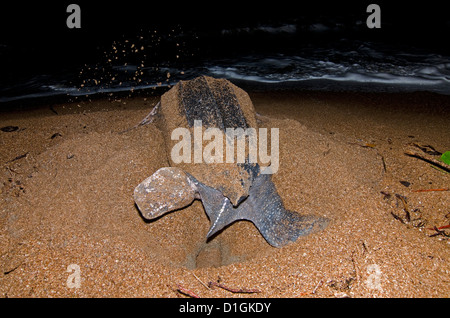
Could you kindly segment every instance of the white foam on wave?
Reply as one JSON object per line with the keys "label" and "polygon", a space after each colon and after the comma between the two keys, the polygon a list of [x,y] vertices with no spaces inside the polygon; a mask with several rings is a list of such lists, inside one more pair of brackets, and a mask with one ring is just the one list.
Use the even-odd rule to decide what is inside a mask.
{"label": "white foam on wave", "polygon": [[[325,80],[332,81],[322,89],[334,88],[351,83],[353,89],[360,85],[365,85],[366,90],[380,91],[386,87],[392,91],[423,90],[450,95],[450,57],[434,54],[411,53],[405,52],[392,54],[386,49],[377,49],[366,43],[346,49],[336,49],[311,47],[292,55],[279,54],[269,55],[250,55],[229,59],[220,59],[203,62],[181,69],[170,65],[158,68],[146,67],[141,69],[139,81],[131,75],[137,71],[137,65],[127,64],[120,66],[114,66],[113,70],[119,74],[103,80],[86,79],[80,87],[75,87],[70,78],[59,79],[48,76],[37,76],[29,81],[0,89],[0,93],[8,96],[0,96],[0,102],[5,102],[23,99],[56,95],[80,96],[101,93],[113,93],[172,86],[180,80],[190,79],[199,75],[208,75],[222,78],[271,84]],[[267,32],[278,32],[279,31],[265,28]],[[285,25],[283,30],[289,31],[289,26]]]}
{"label": "white foam on wave", "polygon": [[248,81],[267,83],[297,82],[323,79],[341,82],[386,84],[399,87],[406,86],[419,89],[435,91],[446,94],[450,94],[450,59],[440,56],[413,56],[417,61],[404,60],[398,57],[386,57],[383,52],[377,52],[371,48],[361,47],[365,57],[355,51],[339,52],[329,50],[315,56],[289,56],[281,55],[261,58],[255,57],[248,57],[237,60],[222,61],[220,65],[211,65],[207,68],[212,76]]}

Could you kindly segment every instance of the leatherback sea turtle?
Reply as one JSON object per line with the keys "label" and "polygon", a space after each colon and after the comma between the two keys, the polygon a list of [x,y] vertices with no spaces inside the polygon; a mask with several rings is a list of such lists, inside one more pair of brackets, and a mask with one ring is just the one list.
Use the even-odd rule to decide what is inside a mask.
{"label": "leatherback sea turtle", "polygon": [[[137,186],[134,192],[134,200],[144,218],[154,219],[168,212],[180,209],[190,205],[196,198],[201,200],[211,223],[207,238],[209,238],[228,225],[238,220],[250,220],[270,245],[280,247],[314,231],[324,228],[327,223],[327,219],[312,215],[302,215],[285,209],[281,199],[271,179],[271,175],[261,173],[261,166],[256,162],[246,161],[242,163],[202,163],[179,162],[168,156],[170,167],[161,168]],[[179,127],[187,128],[193,138],[195,121],[201,121],[203,128],[215,127],[225,132],[226,128],[257,128],[257,122],[253,105],[247,93],[226,80],[202,76],[189,81],[181,81],[162,96],[160,102],[143,122],[156,121],[164,136],[167,152],[170,153],[177,141],[172,139],[172,132]]]}

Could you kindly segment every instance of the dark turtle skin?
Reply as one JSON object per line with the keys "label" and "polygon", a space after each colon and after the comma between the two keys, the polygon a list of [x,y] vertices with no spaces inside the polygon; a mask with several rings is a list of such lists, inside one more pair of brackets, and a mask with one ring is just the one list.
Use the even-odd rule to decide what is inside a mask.
{"label": "dark turtle skin", "polygon": [[[328,221],[324,218],[312,215],[301,215],[296,212],[286,210],[273,182],[270,174],[264,174],[259,164],[247,161],[242,163],[176,163],[168,156],[170,167],[161,168],[137,186],[134,192],[134,199],[144,218],[151,219],[158,217],[168,212],[183,208],[191,204],[193,200],[200,199],[211,222],[211,226],[206,236],[211,237],[227,226],[238,220],[250,220],[270,245],[280,247],[295,241],[300,237],[322,229],[327,225]],[[228,128],[258,128],[253,106],[247,93],[226,80],[202,76],[189,81],[181,81],[162,96],[157,114],[155,115],[157,124],[164,134],[167,153],[170,154],[172,147],[178,142],[171,138],[172,131],[178,127],[188,128],[193,137],[195,120],[201,120],[204,128],[217,128],[224,132]]]}

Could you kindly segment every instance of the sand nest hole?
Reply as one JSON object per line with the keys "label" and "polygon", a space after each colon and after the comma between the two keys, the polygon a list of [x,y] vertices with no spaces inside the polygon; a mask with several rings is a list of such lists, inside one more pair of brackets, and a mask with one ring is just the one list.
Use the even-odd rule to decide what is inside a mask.
{"label": "sand nest hole", "polygon": [[148,236],[151,232],[152,240],[157,244],[151,244],[147,247],[158,261],[165,262],[173,266],[181,266],[189,269],[211,267],[218,267],[241,262],[251,259],[259,255],[263,255],[275,249],[266,242],[252,223],[247,221],[238,221],[232,224],[209,239],[205,238],[211,224],[200,201],[194,201],[192,205],[184,209],[170,213],[153,221],[145,221],[147,226],[145,230]]}

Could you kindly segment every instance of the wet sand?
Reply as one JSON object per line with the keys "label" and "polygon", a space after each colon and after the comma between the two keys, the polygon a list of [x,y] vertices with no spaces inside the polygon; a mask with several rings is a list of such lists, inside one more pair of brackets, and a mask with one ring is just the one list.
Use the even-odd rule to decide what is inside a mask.
{"label": "wet sand", "polygon": [[[2,203],[0,209],[0,296],[5,297],[186,297],[176,289],[183,289],[204,297],[450,297],[450,229],[434,230],[450,223],[450,191],[415,192],[419,190],[450,188],[450,174],[435,169],[427,162],[404,155],[405,150],[418,145],[429,145],[439,152],[449,151],[450,97],[427,93],[380,94],[370,93],[331,93],[288,90],[286,91],[249,92],[262,127],[280,128],[280,167],[273,180],[287,208],[303,214],[315,214],[332,220],[326,229],[279,249],[269,246],[250,222],[236,222],[207,242],[205,238],[210,223],[199,200],[188,207],[148,222],[143,219],[134,204],[132,193],[137,184],[167,163],[162,133],[152,124],[119,133],[139,123],[158,101],[158,97],[139,97],[57,104],[33,110],[1,113],[0,127],[17,126],[18,130],[0,133],[0,194]],[[235,293],[219,287],[209,288],[204,285],[217,281],[230,288],[256,290],[260,293]]]}

